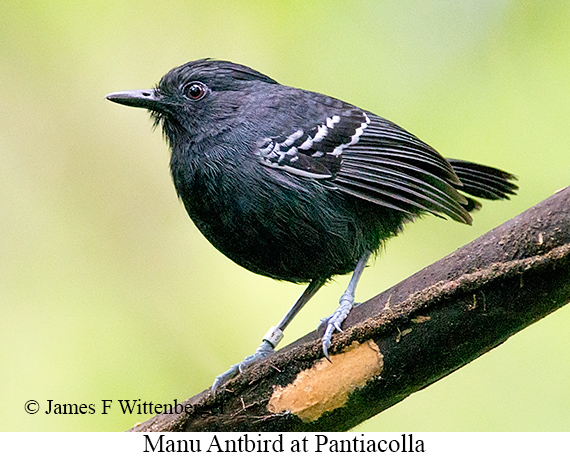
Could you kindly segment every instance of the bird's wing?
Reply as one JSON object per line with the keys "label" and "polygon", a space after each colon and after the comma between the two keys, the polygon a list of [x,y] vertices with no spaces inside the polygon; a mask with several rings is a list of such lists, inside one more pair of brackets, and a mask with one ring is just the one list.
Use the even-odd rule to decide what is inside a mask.
{"label": "bird's wing", "polygon": [[346,105],[341,109],[331,109],[332,113],[314,125],[302,125],[285,135],[266,138],[258,145],[257,154],[262,164],[298,175],[312,178],[329,180],[342,192],[381,206],[412,214],[429,212],[439,216],[446,215],[461,222],[470,223],[471,219],[464,205],[468,202],[453,186],[461,187],[461,183],[449,163],[431,147],[395,124],[371,113],[363,111],[350,105]]}
{"label": "bird's wing", "polygon": [[464,206],[468,202],[456,189],[462,185],[449,162],[431,147],[395,124],[370,113],[368,115],[370,122],[358,142],[344,150],[339,171],[334,176],[334,183],[345,192],[367,200],[413,214],[424,211],[439,215],[445,215],[460,222],[471,223],[471,218]]}
{"label": "bird's wing", "polygon": [[368,115],[360,110],[345,110],[342,114],[334,114],[313,125],[305,125],[285,136],[267,138],[260,142],[257,153],[264,165],[285,170],[295,174],[320,179],[330,179],[339,171],[343,155],[343,151],[348,147],[357,143],[370,122]]}

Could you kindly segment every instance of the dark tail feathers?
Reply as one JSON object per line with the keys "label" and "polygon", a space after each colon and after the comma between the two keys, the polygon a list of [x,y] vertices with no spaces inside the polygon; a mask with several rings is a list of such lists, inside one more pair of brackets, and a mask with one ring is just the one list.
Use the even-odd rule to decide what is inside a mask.
{"label": "dark tail feathers", "polygon": [[[491,167],[466,161],[454,159],[446,159],[451,165],[457,176],[463,185],[461,186],[455,186],[458,190],[476,197],[492,200],[497,200],[510,199],[510,195],[515,195],[518,186],[511,181],[517,180],[516,176],[504,171]],[[464,207],[470,212],[480,208],[481,204],[472,198],[466,197],[468,202]]]}

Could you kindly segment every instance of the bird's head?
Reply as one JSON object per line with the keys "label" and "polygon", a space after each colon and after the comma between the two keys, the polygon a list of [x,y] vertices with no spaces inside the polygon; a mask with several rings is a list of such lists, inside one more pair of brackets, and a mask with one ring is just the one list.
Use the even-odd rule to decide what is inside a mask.
{"label": "bird's head", "polygon": [[162,124],[164,133],[172,145],[182,137],[195,140],[203,136],[211,136],[231,127],[232,122],[242,118],[240,112],[250,99],[260,93],[258,89],[260,84],[277,84],[276,81],[248,67],[226,61],[204,59],[190,62],[169,71],[154,89],[136,90],[110,93],[105,97],[109,100],[124,105],[149,109],[156,125]]}

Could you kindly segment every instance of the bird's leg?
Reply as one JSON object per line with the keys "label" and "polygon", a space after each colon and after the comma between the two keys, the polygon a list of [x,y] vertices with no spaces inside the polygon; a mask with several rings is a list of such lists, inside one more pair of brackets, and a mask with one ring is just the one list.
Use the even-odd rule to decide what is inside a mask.
{"label": "bird's leg", "polygon": [[211,389],[212,393],[215,393],[217,388],[242,371],[248,366],[254,362],[265,358],[273,353],[274,349],[283,337],[283,332],[288,325],[305,304],[310,300],[326,281],[325,279],[314,279],[307,287],[303,293],[287,313],[275,327],[271,327],[262,339],[262,342],[253,354],[247,357],[241,362],[232,366],[225,372],[216,377]]}
{"label": "bird's leg", "polygon": [[342,332],[341,325],[348,315],[354,305],[355,291],[359,280],[369,258],[371,254],[370,252],[366,252],[359,260],[346,290],[342,295],[339,301],[339,306],[331,316],[324,319],[326,326],[322,341],[323,352],[326,358],[330,360],[328,350],[331,344],[333,331],[337,330]]}

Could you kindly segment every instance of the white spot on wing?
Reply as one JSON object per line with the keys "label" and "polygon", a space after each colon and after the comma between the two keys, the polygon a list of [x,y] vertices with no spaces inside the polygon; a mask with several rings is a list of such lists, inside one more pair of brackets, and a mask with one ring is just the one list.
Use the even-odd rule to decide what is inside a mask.
{"label": "white spot on wing", "polygon": [[328,132],[328,129],[326,125],[320,125],[318,128],[317,134],[315,136],[313,140],[313,142],[319,142],[324,138],[325,138]]}
{"label": "white spot on wing", "polygon": [[284,142],[280,143],[282,147],[283,146],[290,146],[299,138],[304,134],[303,130],[299,129],[288,137]]}
{"label": "white spot on wing", "polygon": [[[312,149],[315,143],[323,141],[327,136],[342,119],[338,114],[331,117],[327,117],[325,123],[318,126],[314,137],[308,136],[306,140],[300,145],[296,147],[290,147],[306,133],[301,128],[290,135],[281,143],[277,143],[273,140],[269,139],[264,140],[258,152],[261,157],[264,164],[274,167],[287,168],[292,172],[293,168],[282,164],[287,158],[290,164],[298,160],[297,154],[301,151]],[[336,157],[340,156],[344,149],[357,143],[370,123],[370,118],[363,112],[364,120],[355,130],[349,141],[334,148],[330,154]],[[300,170],[294,169],[297,174],[305,176],[317,177],[330,177],[330,175],[319,175]],[[324,156],[326,152],[320,151],[316,151],[310,156],[314,158],[319,158]]]}
{"label": "white spot on wing", "polygon": [[313,144],[313,139],[309,136],[299,147],[299,149],[303,150],[307,150],[311,148]]}
{"label": "white spot on wing", "polygon": [[331,118],[327,118],[326,122],[326,126],[330,129],[332,129],[336,123],[337,123],[340,121],[340,117],[341,116],[335,115]]}
{"label": "white spot on wing", "polygon": [[330,153],[334,156],[339,156],[345,148],[346,148],[357,143],[360,137],[370,122],[370,120],[364,112],[365,121],[361,123],[360,127],[357,128],[351,138],[350,142],[338,146]]}
{"label": "white spot on wing", "polygon": [[260,149],[259,148],[259,153],[262,155],[269,153],[272,149],[273,147],[273,143],[270,142],[267,146]]}

